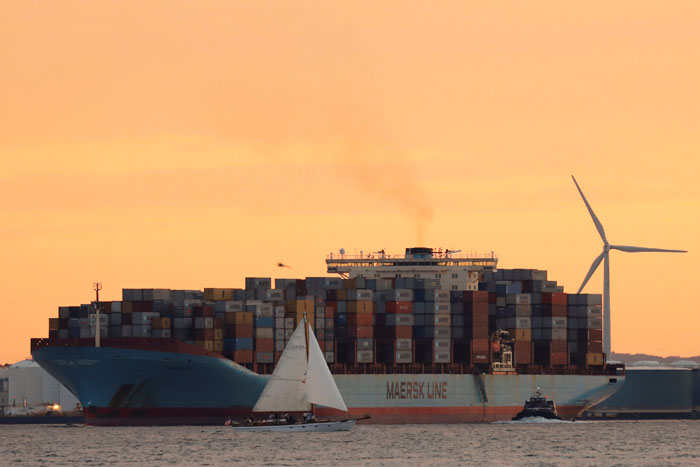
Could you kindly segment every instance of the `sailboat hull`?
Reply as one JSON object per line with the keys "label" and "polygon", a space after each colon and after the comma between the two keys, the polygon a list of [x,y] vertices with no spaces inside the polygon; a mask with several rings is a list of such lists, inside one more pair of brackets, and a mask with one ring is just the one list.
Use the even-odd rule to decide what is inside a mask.
{"label": "sailboat hull", "polygon": [[239,432],[326,432],[349,431],[357,424],[355,419],[344,420],[323,422],[306,423],[285,425],[271,425],[249,426],[235,426],[234,429]]}

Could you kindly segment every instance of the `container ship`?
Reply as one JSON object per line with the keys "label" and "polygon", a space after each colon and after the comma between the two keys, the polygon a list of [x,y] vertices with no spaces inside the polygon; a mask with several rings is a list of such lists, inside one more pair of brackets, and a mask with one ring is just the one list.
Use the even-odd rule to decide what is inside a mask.
{"label": "container ship", "polygon": [[[327,272],[335,276],[276,280],[246,277],[245,288],[207,288],[203,290],[123,289],[121,301],[101,301],[58,308],[58,317],[49,318],[48,338],[31,339],[32,357],[82,401],[87,425],[120,425],[220,424],[228,417],[248,417],[299,320],[306,313],[351,415],[370,415],[372,423],[447,423],[510,420],[538,388],[557,403],[560,415],[570,419],[616,392],[625,380],[624,365],[607,364],[604,353],[600,294],[565,294],[561,285],[547,279],[547,271],[531,269],[498,269],[495,255],[466,255],[456,251],[418,247],[407,248],[404,255],[388,255],[382,251],[359,255],[331,254],[326,258]],[[334,410],[316,406],[317,415],[334,417]]]}

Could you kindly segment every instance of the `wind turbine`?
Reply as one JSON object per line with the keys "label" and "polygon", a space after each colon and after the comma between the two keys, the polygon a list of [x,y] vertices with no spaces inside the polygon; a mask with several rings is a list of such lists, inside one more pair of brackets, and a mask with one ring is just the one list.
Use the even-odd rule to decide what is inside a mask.
{"label": "wind turbine", "polygon": [[592,209],[573,175],[571,176],[590,214],[598,232],[603,240],[603,252],[594,260],[577,293],[580,294],[590,278],[604,259],[604,296],[603,300],[604,336],[604,352],[608,358],[611,354],[611,330],[610,307],[609,259],[609,251],[613,249],[631,253],[644,252],[656,252],[685,253],[688,251],[682,250],[677,250],[653,248],[618,245],[611,245],[607,239],[602,225]]}

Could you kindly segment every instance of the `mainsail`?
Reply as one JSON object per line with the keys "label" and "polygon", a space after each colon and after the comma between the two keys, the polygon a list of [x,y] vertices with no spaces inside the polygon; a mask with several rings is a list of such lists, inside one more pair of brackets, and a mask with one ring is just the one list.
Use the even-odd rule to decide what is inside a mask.
{"label": "mainsail", "polygon": [[[296,329],[281,356],[279,361],[253,410],[254,412],[309,411],[312,403],[338,409],[347,412],[347,408],[331,374],[319,345],[310,326],[305,317]],[[308,358],[306,345],[307,341],[307,335],[308,331]]]}
{"label": "mainsail", "polygon": [[304,393],[307,368],[306,343],[306,337],[303,323],[300,323],[293,334],[283,352],[280,359],[253,410],[255,412],[302,411],[307,411],[311,409],[310,403],[304,400]]}
{"label": "mainsail", "polygon": [[347,408],[331,374],[323,354],[312,330],[309,324],[308,341],[309,346],[307,378],[305,388],[306,400],[312,403],[338,409],[347,412]]}

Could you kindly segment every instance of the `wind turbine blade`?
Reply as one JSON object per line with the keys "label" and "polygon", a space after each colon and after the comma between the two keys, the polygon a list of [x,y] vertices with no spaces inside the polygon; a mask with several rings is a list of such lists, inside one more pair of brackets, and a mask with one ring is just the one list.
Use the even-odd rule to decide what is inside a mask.
{"label": "wind turbine blade", "polygon": [[677,250],[667,249],[651,248],[630,246],[618,245],[610,245],[610,249],[616,249],[622,251],[635,253],[633,252],[665,252],[682,253],[686,253],[686,250]]}
{"label": "wind turbine blade", "polygon": [[577,293],[580,294],[590,278],[596,270],[599,265],[605,256],[607,251],[603,250],[603,251],[593,262],[590,269],[582,283]]}
{"label": "wind turbine blade", "polygon": [[597,217],[591,207],[578,184],[574,176],[572,174],[572,178],[586,206],[600,235],[606,245],[608,242],[602,225]]}

